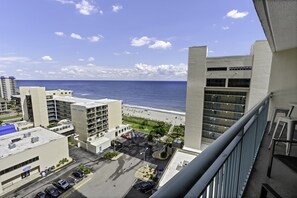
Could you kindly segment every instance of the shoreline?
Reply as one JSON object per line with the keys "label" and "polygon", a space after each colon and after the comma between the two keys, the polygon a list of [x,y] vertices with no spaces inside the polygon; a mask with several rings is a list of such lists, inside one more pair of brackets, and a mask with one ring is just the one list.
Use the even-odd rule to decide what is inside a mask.
{"label": "shoreline", "polygon": [[173,125],[181,125],[179,124],[185,125],[185,112],[181,112],[169,110],[153,108],[149,107],[140,106],[125,104],[123,106],[123,113],[124,115],[138,117],[153,120],[166,122]]}

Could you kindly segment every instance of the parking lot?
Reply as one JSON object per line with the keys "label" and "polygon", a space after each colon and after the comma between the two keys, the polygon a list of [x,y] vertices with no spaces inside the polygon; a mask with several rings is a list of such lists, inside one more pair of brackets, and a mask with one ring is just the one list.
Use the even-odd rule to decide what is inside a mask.
{"label": "parking lot", "polygon": [[147,144],[145,138],[146,134],[138,132],[134,132],[134,138],[126,141],[121,148],[117,148],[118,151],[125,154],[117,160],[113,161],[103,159],[102,156],[93,154],[76,147],[70,147],[70,155],[74,161],[59,171],[55,172],[47,177],[41,178],[15,191],[5,195],[5,198],[13,198],[24,197],[33,198],[39,191],[44,191],[46,187],[51,186],[53,182],[57,181],[59,179],[65,179],[72,175],[72,172],[78,168],[82,164],[86,166],[93,172],[91,175],[80,181],[73,187],[63,193],[61,197],[70,197],[74,198],[79,197],[125,197],[149,197],[150,193],[143,193],[132,186],[136,183],[139,182],[134,175],[137,169],[146,164],[151,163],[163,168],[167,165],[168,160],[164,161],[158,160],[151,157],[151,153],[155,150],[160,149],[164,146],[162,143],[154,145],[152,147]]}

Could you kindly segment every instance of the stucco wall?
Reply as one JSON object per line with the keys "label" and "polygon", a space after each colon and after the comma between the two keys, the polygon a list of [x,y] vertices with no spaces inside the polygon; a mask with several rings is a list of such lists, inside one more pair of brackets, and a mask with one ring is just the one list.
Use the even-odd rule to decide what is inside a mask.
{"label": "stucco wall", "polygon": [[[271,100],[270,107],[270,112],[276,106],[278,107],[289,108],[289,102],[297,102],[297,48],[292,49],[273,53],[271,69],[270,81],[269,86],[269,92],[273,92],[273,96]],[[292,115],[295,117],[297,116],[297,109],[295,108]],[[270,115],[269,118],[270,120]]]}
{"label": "stucco wall", "polygon": [[206,69],[206,65],[207,47],[203,46],[204,47],[193,47],[189,48],[188,72],[187,91],[186,109],[185,132],[185,137],[184,139],[185,143],[185,147],[199,150],[201,145],[202,131],[203,108],[204,100],[205,75]]}

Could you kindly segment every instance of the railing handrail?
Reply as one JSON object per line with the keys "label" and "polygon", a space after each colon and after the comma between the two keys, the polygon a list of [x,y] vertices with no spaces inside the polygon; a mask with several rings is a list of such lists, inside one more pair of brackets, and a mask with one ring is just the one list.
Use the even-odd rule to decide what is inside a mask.
{"label": "railing handrail", "polygon": [[249,121],[259,110],[262,106],[271,96],[269,93],[263,100],[256,105],[250,110],[227,130],[215,141],[210,145],[200,154],[195,158],[184,168],[178,173],[156,192],[150,197],[184,197],[189,191],[221,154],[225,149],[240,132],[241,130]]}

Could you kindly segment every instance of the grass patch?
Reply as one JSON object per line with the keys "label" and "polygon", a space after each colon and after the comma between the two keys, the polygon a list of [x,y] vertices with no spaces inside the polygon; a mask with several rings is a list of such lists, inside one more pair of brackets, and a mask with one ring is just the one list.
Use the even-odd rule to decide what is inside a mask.
{"label": "grass patch", "polygon": [[[142,118],[130,116],[123,116],[123,123],[125,124],[129,124],[131,125],[133,129],[146,133],[150,133],[154,128],[154,127],[158,126],[160,122],[158,121],[150,120]],[[164,128],[165,129],[167,133],[170,127],[166,122]]]}

